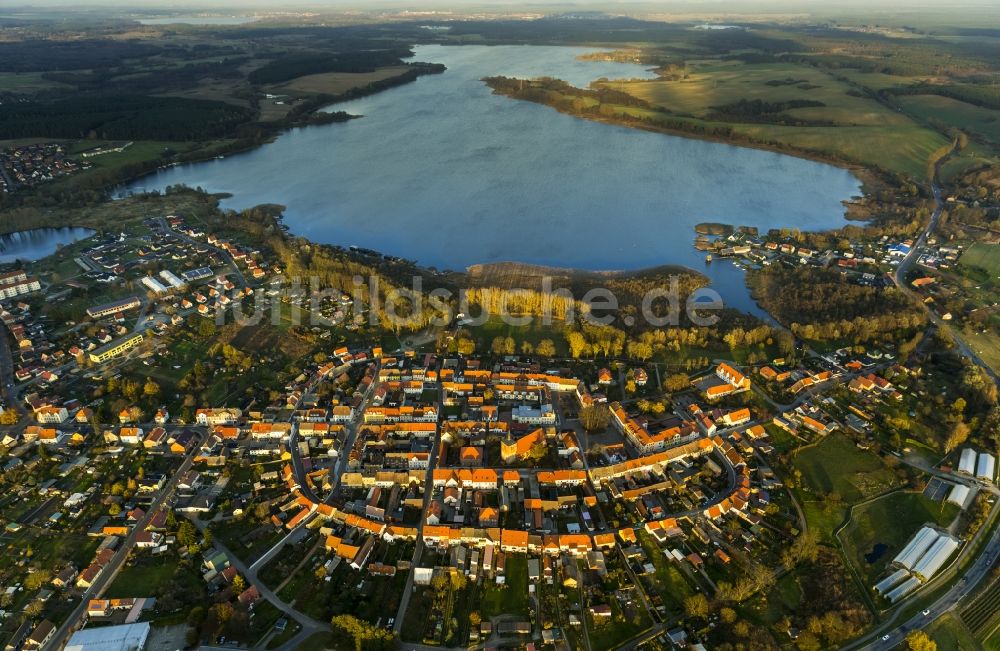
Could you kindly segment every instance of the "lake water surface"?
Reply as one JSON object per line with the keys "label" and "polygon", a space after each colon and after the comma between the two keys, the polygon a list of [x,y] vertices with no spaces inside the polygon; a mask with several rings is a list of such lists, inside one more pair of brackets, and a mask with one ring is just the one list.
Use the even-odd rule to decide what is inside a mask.
{"label": "lake water surface", "polygon": [[18,260],[27,261],[35,261],[51,255],[60,247],[92,236],[95,231],[85,228],[41,228],[21,231],[5,235],[0,235],[0,263],[11,263]]}
{"label": "lake water surface", "polygon": [[438,267],[456,269],[475,263],[507,260],[595,270],[634,269],[663,264],[683,264],[705,272],[729,305],[758,313],[745,288],[741,271],[723,260],[706,267],[703,254],[693,250],[694,225],[705,220],[769,228],[789,226],[807,230],[829,229],[844,223],[842,201],[859,192],[860,182],[845,169],[764,151],[660,134],[579,119],[540,105],[497,96],[480,81],[483,76],[558,77],[581,87],[598,78],[652,78],[653,74],[640,65],[576,60],[585,48],[520,46],[419,46],[415,60],[445,63],[448,72],[334,107],[366,117],[348,122],[292,130],[257,150],[219,160],[169,168],[128,186],[131,192],[180,184],[233,194],[222,205],[237,209],[268,202],[286,205],[285,219],[292,232],[317,242],[367,247]]}

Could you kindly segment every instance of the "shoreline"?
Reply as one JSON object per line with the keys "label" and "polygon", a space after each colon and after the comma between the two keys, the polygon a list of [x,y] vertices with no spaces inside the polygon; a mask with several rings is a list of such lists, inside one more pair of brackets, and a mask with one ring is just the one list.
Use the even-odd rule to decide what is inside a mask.
{"label": "shoreline", "polygon": [[[496,94],[518,101],[524,101],[550,108],[562,114],[577,118],[610,125],[647,131],[671,136],[769,152],[824,164],[847,171],[860,183],[862,192],[866,194],[872,183],[885,182],[878,171],[860,163],[829,156],[817,151],[792,147],[785,149],[760,141],[728,138],[707,133],[673,128],[649,123],[636,119],[625,119],[567,110],[554,103],[545,102],[507,92],[492,85],[489,77],[480,80]],[[852,221],[857,220],[847,216],[847,210],[845,206],[845,219]],[[589,90],[571,87],[576,90],[583,91]],[[722,127],[731,123],[721,123]],[[846,199],[842,204],[853,200]],[[893,174],[890,170],[883,173]]]}

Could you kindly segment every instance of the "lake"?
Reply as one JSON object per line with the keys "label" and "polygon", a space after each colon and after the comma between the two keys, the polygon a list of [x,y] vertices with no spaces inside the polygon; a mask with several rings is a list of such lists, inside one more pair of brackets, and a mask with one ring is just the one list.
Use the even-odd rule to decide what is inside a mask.
{"label": "lake", "polygon": [[0,235],[0,263],[11,263],[17,260],[28,261],[36,261],[51,255],[60,247],[92,236],[96,232],[86,228],[66,227],[68,228],[43,228],[20,231],[5,235]]}
{"label": "lake", "polygon": [[844,224],[842,201],[859,193],[860,183],[848,171],[825,164],[764,151],[666,135],[578,119],[544,106],[495,95],[480,81],[483,76],[558,77],[581,87],[598,78],[653,78],[642,65],[576,59],[590,48],[523,46],[419,46],[415,60],[444,63],[449,71],[368,97],[335,105],[336,109],[366,116],[349,122],[296,129],[251,152],[217,160],[166,169],[129,185],[128,191],[160,189],[175,183],[233,195],[222,206],[237,209],[270,202],[286,205],[285,222],[293,233],[317,242],[366,247],[438,267],[456,269],[477,263],[505,260],[594,270],[636,269],[663,264],[684,264],[707,274],[728,305],[759,313],[743,284],[743,272],[724,260],[705,265],[704,254],[693,250],[694,225],[707,220],[769,228],[788,226],[814,231]]}

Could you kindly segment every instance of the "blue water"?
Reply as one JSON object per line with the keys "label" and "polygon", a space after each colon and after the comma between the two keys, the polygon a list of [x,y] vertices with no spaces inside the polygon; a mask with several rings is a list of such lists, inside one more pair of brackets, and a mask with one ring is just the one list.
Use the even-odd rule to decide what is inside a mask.
{"label": "blue water", "polygon": [[95,231],[84,228],[41,228],[12,233],[5,235],[0,235],[0,263],[11,263],[18,260],[25,261],[36,261],[53,254],[59,247],[92,236]]}
{"label": "blue water", "polygon": [[842,201],[859,193],[860,182],[844,169],[775,153],[659,134],[579,119],[536,104],[493,95],[480,78],[498,74],[521,77],[554,76],[583,87],[596,78],[651,78],[653,74],[640,65],[576,60],[585,48],[520,46],[418,46],[415,60],[445,63],[448,72],[334,107],[366,117],[348,122],[292,130],[259,149],[224,159],[170,168],[130,185],[130,192],[182,184],[233,194],[222,206],[237,209],[268,202],[286,205],[285,219],[292,232],[318,242],[362,246],[442,268],[458,269],[476,263],[507,260],[595,270],[640,268],[663,264],[681,264],[706,272],[728,305],[758,313],[743,283],[743,272],[724,260],[705,266],[703,254],[693,250],[694,225],[705,220],[769,228],[827,229],[844,224]]}

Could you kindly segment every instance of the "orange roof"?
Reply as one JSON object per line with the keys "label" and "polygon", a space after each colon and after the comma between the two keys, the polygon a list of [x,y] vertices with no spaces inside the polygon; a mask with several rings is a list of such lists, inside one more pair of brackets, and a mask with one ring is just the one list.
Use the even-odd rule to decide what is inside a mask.
{"label": "orange roof", "polygon": [[527,548],[528,542],[528,532],[508,529],[504,529],[501,535],[501,547]]}

